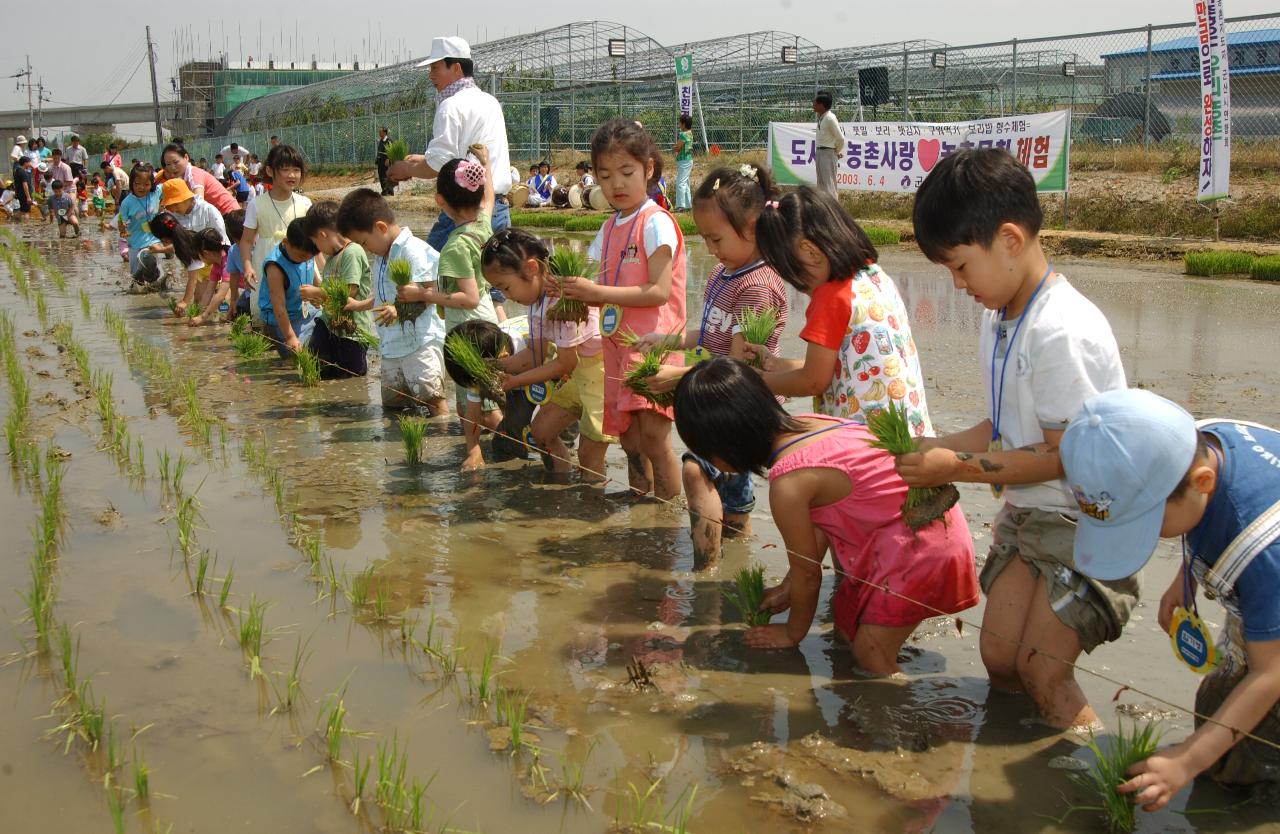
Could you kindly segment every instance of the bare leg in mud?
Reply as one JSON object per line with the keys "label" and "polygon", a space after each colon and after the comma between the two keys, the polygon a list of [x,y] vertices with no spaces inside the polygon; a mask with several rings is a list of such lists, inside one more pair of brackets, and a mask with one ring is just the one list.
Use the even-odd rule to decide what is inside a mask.
{"label": "bare leg in mud", "polygon": [[897,662],[898,653],[906,639],[913,633],[918,624],[898,627],[894,627],[865,624],[859,626],[852,640],[842,634],[852,647],[855,662],[860,670],[871,675],[886,676],[901,672]]}
{"label": "bare leg in mud", "polygon": [[722,538],[743,538],[750,535],[750,514],[725,512],[717,489],[696,461],[687,460],[682,462],[682,479],[689,507],[690,527],[696,569],[708,569],[716,566],[720,560]]}
{"label": "bare leg in mud", "polygon": [[[531,431],[540,448],[547,450],[551,457],[552,471],[559,473],[568,473],[572,467],[568,448],[560,434],[576,420],[577,416],[554,404],[548,403],[541,407],[531,425]],[[578,441],[578,461],[580,474],[583,482],[598,483],[605,479],[605,454],[609,445],[580,435]]]}
{"label": "bare leg in mud", "polygon": [[638,432],[633,431],[634,425],[619,438],[627,458],[628,480],[632,497],[639,497],[647,495],[652,490],[652,469],[648,461],[639,450]]}
{"label": "bare leg in mud", "polygon": [[[1022,559],[1013,559],[992,584],[984,616],[980,650],[993,687],[1012,692],[1027,692],[1036,703],[1045,722],[1060,729],[1096,727],[1098,719],[1075,679],[1072,665],[1082,652],[1078,635],[1058,619],[1050,607],[1045,580],[1034,576]],[[1004,638],[1016,638],[1019,645]]]}
{"label": "bare leg in mud", "polygon": [[627,433],[637,432],[639,441],[639,450],[647,459],[651,469],[654,495],[660,499],[669,500],[679,496],[681,491],[680,465],[672,449],[670,437],[672,421],[652,411],[642,411],[635,414]]}

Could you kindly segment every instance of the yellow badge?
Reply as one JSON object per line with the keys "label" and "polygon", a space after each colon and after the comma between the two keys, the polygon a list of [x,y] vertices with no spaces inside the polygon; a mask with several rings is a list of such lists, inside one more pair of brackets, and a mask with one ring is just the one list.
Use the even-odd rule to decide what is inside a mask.
{"label": "yellow badge", "polygon": [[600,331],[603,336],[610,337],[614,335],[620,328],[623,316],[621,305],[611,303],[603,306],[601,310],[599,321]]}
{"label": "yellow badge", "polygon": [[524,445],[531,450],[536,452],[541,451],[537,445],[530,426],[525,426],[522,431],[521,436]]}
{"label": "yellow badge", "polygon": [[1207,626],[1199,616],[1183,607],[1179,606],[1174,612],[1170,627],[1171,643],[1175,656],[1197,674],[1204,674],[1211,670],[1217,663],[1215,648]]}
{"label": "yellow badge", "polygon": [[[997,437],[992,439],[989,443],[987,452],[1000,452],[1004,450],[1003,442],[1001,438]],[[990,487],[993,496],[998,499],[1002,498],[1005,489],[1005,485],[992,483]]]}
{"label": "yellow badge", "polygon": [[702,345],[698,345],[691,351],[693,363],[696,364],[713,358],[713,356],[709,350]]}
{"label": "yellow badge", "polygon": [[553,390],[553,383],[549,382],[536,382],[525,386],[524,391],[526,397],[532,404],[537,405],[543,404],[547,401]]}

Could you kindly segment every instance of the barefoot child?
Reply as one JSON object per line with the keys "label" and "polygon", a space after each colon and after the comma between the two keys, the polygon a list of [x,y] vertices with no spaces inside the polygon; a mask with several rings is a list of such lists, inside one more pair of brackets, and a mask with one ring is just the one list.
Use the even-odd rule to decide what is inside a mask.
{"label": "barefoot child", "polygon": [[195,302],[201,312],[187,321],[191,327],[220,321],[219,307],[227,298],[229,290],[229,281],[226,271],[227,252],[229,248],[214,229],[206,229],[197,234],[200,251],[200,257],[205,267],[201,270],[201,279],[198,285]]}
{"label": "barefoot child", "polygon": [[[1125,375],[1115,339],[1104,315],[1048,264],[1039,240],[1042,212],[1030,173],[1004,150],[962,150],[945,158],[924,181],[915,198],[914,225],[917,242],[927,258],[948,268],[955,284],[986,309],[978,345],[989,417],[966,431],[923,442],[920,452],[900,457],[898,471],[909,485],[930,487],[952,482],[988,483],[1005,501],[994,522],[992,546],[980,578],[987,600],[980,643],[982,657],[994,687],[1029,693],[1047,722],[1062,728],[1096,725],[1097,720],[1068,664],[1103,643],[1118,639],[1139,594],[1137,577],[1098,581],[1078,573],[1071,553],[1079,507],[1064,479],[1058,449],[1063,430],[1087,399],[1100,392],[1125,388]],[[994,635],[1018,638],[1018,644]]]}
{"label": "barefoot child", "polygon": [[413,321],[400,321],[394,304],[397,299],[397,287],[388,275],[388,263],[402,259],[410,263],[412,284],[435,283],[439,254],[424,241],[414,237],[409,229],[398,224],[389,203],[377,192],[367,188],[351,191],[341,203],[336,218],[338,233],[359,244],[371,257],[373,296],[353,306],[353,310],[373,310],[381,354],[381,389],[384,408],[407,408],[424,403],[434,416],[447,415],[448,411],[444,396],[443,361],[444,322],[431,305]]}
{"label": "barefoot child", "polygon": [[161,273],[155,259],[156,251],[164,248],[151,231],[151,223],[160,210],[161,187],[155,183],[152,166],[144,163],[134,167],[129,174],[129,191],[119,204],[117,214],[121,237],[127,237],[127,262],[131,277],[139,285],[150,285],[159,280]]}
{"label": "barefoot child", "polygon": [[[444,362],[446,371],[457,387],[466,393],[466,404],[459,417],[469,438],[473,429],[478,439],[481,428],[492,430],[491,453],[495,461],[529,458],[529,449],[525,441],[536,406],[521,389],[507,392],[502,410],[481,412],[482,395],[478,392],[478,382],[446,352]],[[478,319],[467,321],[448,331],[447,339],[456,334],[470,341],[484,359],[503,361],[528,349],[529,333],[527,316],[518,316],[497,324]],[[484,459],[478,451],[473,455],[470,449],[461,466],[461,471],[472,471],[484,467]],[[509,229],[502,229],[498,234],[508,233]]]}
{"label": "barefoot child", "polygon": [[240,244],[245,278],[250,288],[252,313],[256,319],[260,308],[260,277],[264,261],[284,238],[288,227],[293,220],[306,215],[311,206],[311,199],[296,192],[305,178],[306,164],[303,155],[293,147],[281,144],[269,151],[264,170],[272,189],[245,204],[245,231]]}
{"label": "barefoot child", "polygon": [[904,407],[913,432],[919,437],[932,431],[919,358],[907,316],[906,307],[892,278],[878,265],[878,253],[864,232],[834,198],[807,186],[767,205],[756,225],[761,254],[786,282],[810,296],[801,338],[809,343],[802,363],[763,355],[766,385],[780,396],[814,395],[814,411],[866,423],[866,416],[895,403]]}
{"label": "barefoot child", "polygon": [[[697,364],[677,386],[675,411],[678,430],[689,449],[723,472],[768,472],[770,509],[788,550],[789,570],[785,580],[767,593],[762,610],[790,611],[787,621],[748,630],[744,642],[755,648],[793,648],[807,635],[817,608],[824,555],[829,543],[842,578],[833,600],[835,627],[852,646],[856,664],[867,673],[885,675],[898,672],[897,652],[921,621],[940,612],[955,613],[975,605],[978,599],[971,537],[960,505],[951,506],[944,519],[913,532],[902,519],[900,509],[908,487],[895,475],[893,456],[870,445],[874,438],[863,424],[829,416],[787,414],[756,372],[737,359],[717,358]],[[884,593],[883,586],[902,596]]]}
{"label": "barefoot child", "polygon": [[298,217],[288,225],[285,237],[264,260],[262,275],[264,285],[259,295],[259,316],[279,355],[284,359],[303,349],[303,333],[309,323],[302,301],[302,287],[315,282],[317,274],[314,259],[318,252],[309,235],[305,218]]}
{"label": "barefoot child", "polygon": [[[745,164],[737,168],[719,168],[708,174],[693,199],[693,219],[710,253],[721,262],[707,280],[700,326],[687,328],[680,347],[743,360],[747,348],[738,323],[744,311],[776,310],[776,325],[765,346],[774,353],[788,318],[787,290],[777,273],[761,259],[756,239],[756,220],[774,190],[768,171]],[[724,473],[689,451],[682,456],[682,477],[690,511],[691,536],[696,560],[709,565],[719,559],[722,536],[742,537],[750,534],[749,519],[755,503],[751,473]],[[687,369],[669,366],[660,371],[651,387],[655,392],[672,389]],[[663,338],[663,334],[650,334],[641,341],[650,345]]]}
{"label": "barefoot child", "polygon": [[[347,285],[349,299],[344,309],[349,316],[350,325],[336,333],[331,324],[328,310],[322,310],[315,325],[308,347],[321,361],[321,379],[363,376],[367,373],[367,348],[376,341],[371,313],[358,307],[372,297],[371,272],[368,257],[363,248],[338,232],[336,223],[338,203],[334,201],[323,201],[312,206],[306,217],[308,233],[319,253],[325,257],[322,281],[337,280]],[[306,285],[301,288],[302,299],[318,307],[324,304],[325,292],[319,285]]]}
{"label": "barefoot child", "polygon": [[[231,307],[234,289],[238,284],[241,267],[237,255],[234,260],[232,252],[236,249],[235,242],[242,236],[244,212],[238,209],[223,218],[228,239],[233,242],[231,246],[222,246],[223,255],[212,267],[197,293],[197,301],[201,306],[201,313],[190,320],[192,327],[207,323],[228,322],[237,315]],[[221,306],[225,303],[229,304],[225,316],[221,311]]]}
{"label": "barefoot child", "polygon": [[[197,233],[207,229],[215,230],[224,243],[229,244],[222,215],[211,205],[193,193],[183,179],[168,179],[161,184],[160,207],[175,217],[181,226],[193,233]],[[195,272],[188,270],[188,280],[181,300],[174,311],[176,316],[184,316],[189,305],[194,301],[198,277]]]}
{"label": "barefoot child", "polygon": [[[573,278],[564,280],[564,297],[601,307],[600,332],[604,338],[605,376],[604,435],[619,437],[628,460],[629,481],[633,490],[642,495],[652,490],[658,498],[671,499],[680,493],[679,467],[670,442],[672,408],[659,406],[623,385],[623,378],[641,354],[624,342],[627,334],[680,333],[685,325],[685,250],[682,236],[672,216],[647,197],[647,184],[660,173],[660,159],[652,138],[637,122],[616,118],[597,129],[591,143],[592,161],[601,189],[615,210],[589,248],[589,255],[600,263],[599,283]],[[669,356],[666,364],[683,365],[683,355],[677,351]]]}
{"label": "barefoot child", "polygon": [[1178,656],[1192,666],[1206,657],[1213,638],[1195,628],[1196,592],[1201,585],[1228,610],[1216,667],[1202,680],[1196,698],[1197,719],[1194,734],[1133,766],[1119,789],[1150,812],[1161,809],[1190,781],[1202,773],[1224,784],[1251,789],[1260,797],[1280,784],[1280,725],[1280,522],[1280,431],[1240,420],[1196,421],[1179,406],[1144,390],[1104,392],[1088,400],[1062,436],[1062,462],[1082,514],[1073,552],[1079,570],[1104,581],[1136,574],[1150,557],[1159,537],[1183,536],[1184,564],[1160,599],[1159,626],[1179,638]]}
{"label": "barefoot child", "polygon": [[560,435],[574,420],[579,422],[578,462],[583,480],[601,481],[607,445],[618,440],[604,433],[604,369],[597,308],[589,306],[586,322],[552,320],[546,315],[553,301],[546,293],[551,282],[546,261],[551,253],[539,238],[522,229],[508,228],[495,233],[483,251],[483,267],[487,280],[513,301],[528,305],[529,344],[527,350],[517,352],[502,363],[509,374],[503,382],[504,389],[518,393],[541,405],[530,429],[539,449],[547,451],[554,472],[570,471],[569,452]]}
{"label": "barefoot child", "polygon": [[78,238],[80,233],[78,215],[76,210],[74,194],[64,184],[62,180],[54,180],[51,185],[51,194],[48,199],[48,212],[49,222],[57,222],[58,238],[65,238],[69,232]]}

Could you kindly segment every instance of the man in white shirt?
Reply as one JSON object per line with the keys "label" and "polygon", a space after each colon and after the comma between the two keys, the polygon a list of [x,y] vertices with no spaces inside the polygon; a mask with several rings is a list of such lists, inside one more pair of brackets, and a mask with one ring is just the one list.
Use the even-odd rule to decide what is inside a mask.
{"label": "man in white shirt", "polygon": [[72,135],[69,140],[70,144],[64,152],[64,158],[70,167],[74,176],[78,178],[86,177],[88,162],[88,152],[81,144],[78,136]]}
{"label": "man in white shirt", "polygon": [[815,97],[812,110],[819,116],[817,127],[816,144],[816,184],[818,189],[835,197],[837,193],[836,178],[837,159],[843,156],[845,141],[837,118],[831,109],[833,101],[832,94],[828,91],[819,91]]}
{"label": "man in white shirt", "polygon": [[12,163],[16,163],[26,155],[28,142],[24,135],[18,135],[15,140],[15,144],[11,150],[10,159]]}
{"label": "man in white shirt", "polygon": [[[429,66],[429,78],[437,90],[437,102],[431,139],[424,155],[413,155],[391,165],[387,173],[389,181],[398,182],[414,178],[436,178],[438,171],[452,158],[465,158],[471,144],[482,144],[487,148],[494,177],[494,190],[500,199],[495,203],[491,224],[494,231],[510,225],[509,208],[505,197],[511,186],[509,147],[502,108],[497,99],[480,89],[474,82],[470,47],[464,39],[457,37],[438,37],[433,40],[430,55],[417,66]],[[427,239],[428,244],[438,251],[442,249],[455,224],[442,212]]]}

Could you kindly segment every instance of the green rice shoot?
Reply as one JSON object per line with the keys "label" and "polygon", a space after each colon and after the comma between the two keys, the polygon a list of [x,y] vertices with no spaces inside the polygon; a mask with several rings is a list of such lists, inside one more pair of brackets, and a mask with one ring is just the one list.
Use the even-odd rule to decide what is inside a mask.
{"label": "green rice shoot", "polygon": [[338,276],[329,276],[323,280],[321,287],[324,297],[321,306],[325,316],[326,326],[334,335],[348,337],[356,332],[356,324],[353,315],[344,309],[350,300],[349,285]]}
{"label": "green rice shoot", "polygon": [[[412,280],[412,267],[408,260],[402,258],[398,258],[389,262],[387,266],[387,276],[398,287],[407,286]],[[394,301],[394,307],[397,314],[397,318],[402,327],[407,323],[412,323],[428,308],[425,302],[412,302]]]}
{"label": "green rice shoot", "polygon": [[256,360],[262,358],[271,348],[270,342],[261,334],[252,330],[246,330],[231,336],[231,343],[236,353],[241,359],[250,360]]}
{"label": "green rice shoot", "polygon": [[871,226],[862,226],[863,230],[872,244],[876,246],[893,245],[901,243],[901,234],[895,230],[883,227]]}
{"label": "green rice shoot", "polygon": [[515,211],[510,214],[511,225],[516,226],[535,228],[563,228],[572,217],[564,213],[549,211]]}
{"label": "green rice shoot", "polygon": [[[875,411],[867,415],[867,427],[877,439],[870,446],[887,451],[896,457],[917,451],[917,444],[907,417],[905,406],[897,405],[891,401],[887,409]],[[910,487],[902,505],[902,515],[904,520],[913,531],[942,518],[947,510],[958,501],[958,493],[954,485],[948,484],[940,487]]]}
{"label": "green rice shoot", "polygon": [[[760,309],[744,308],[740,311],[737,317],[737,322],[745,342],[750,345],[763,348],[772,337],[777,327],[780,312],[778,308],[772,307],[765,307]],[[751,363],[753,367],[762,367],[763,363],[761,358],[758,354]]]}
{"label": "green rice shoot", "polygon": [[[589,258],[584,252],[568,246],[556,246],[548,258],[547,265],[551,276],[555,279],[566,277],[588,277],[595,271]],[[588,307],[584,302],[560,296],[546,311],[546,318],[555,321],[568,321],[583,322],[587,321],[589,313]],[[556,280],[557,287],[562,291],[564,286],[560,280]]]}
{"label": "green rice shoot", "polygon": [[470,339],[457,332],[449,334],[445,342],[445,352],[449,359],[460,367],[474,382],[477,389],[488,399],[500,401],[505,398],[501,385],[498,371],[491,360],[485,359],[478,348]]}
{"label": "green rice shoot", "polygon": [[202,311],[202,307],[197,303],[193,302],[186,308],[186,317],[190,320],[199,316]]}
{"label": "green rice shoot", "polygon": [[609,216],[605,214],[588,215],[573,217],[569,217],[564,224],[563,228],[567,231],[598,231],[602,228]]}
{"label": "green rice shoot", "polygon": [[765,596],[764,569],[761,565],[740,569],[735,577],[733,588],[722,590],[723,597],[738,610],[746,624],[751,627],[762,626],[768,624],[772,616],[771,612],[759,610]]}
{"label": "green rice shoot", "polygon": [[386,149],[386,157],[389,163],[393,163],[405,160],[409,153],[408,143],[403,140],[395,140],[387,144]]}
{"label": "green rice shoot", "polygon": [[1265,256],[1256,258],[1251,265],[1250,272],[1251,277],[1259,280],[1280,281],[1280,256]]}
{"label": "green rice shoot", "polygon": [[411,465],[416,465],[420,463],[423,443],[426,431],[427,422],[424,417],[417,415],[399,415],[397,419],[405,452],[406,461]]}
{"label": "green rice shoot", "polygon": [[251,320],[249,314],[240,314],[234,318],[231,324],[229,335],[234,338],[234,337],[250,330]]}
{"label": "green rice shoot", "polygon": [[[671,350],[670,346],[660,345],[641,352],[641,359],[631,367],[624,377],[624,384],[636,393],[661,407],[669,407],[674,403],[675,395],[674,391],[655,392],[650,389],[648,380],[657,374]],[[623,343],[628,346],[635,345],[636,335],[628,333],[622,336]]]}
{"label": "green rice shoot", "polygon": [[313,387],[317,385],[320,379],[320,366],[319,359],[304,346],[294,354],[300,381],[304,387]]}
{"label": "green rice shoot", "polygon": [[1130,778],[1127,773],[1130,767],[1155,753],[1159,745],[1160,733],[1155,723],[1150,721],[1144,723],[1132,722],[1127,727],[1122,720],[1112,742],[1104,751],[1092,733],[1087,745],[1096,758],[1090,771],[1073,775],[1073,780],[1082,788],[1098,797],[1100,805],[1074,806],[1068,810],[1068,815],[1076,810],[1093,810],[1103,812],[1109,834],[1126,834],[1134,829],[1136,822],[1136,807],[1133,794],[1120,794],[1116,789]]}
{"label": "green rice shoot", "polygon": [[1184,271],[1189,275],[1205,277],[1219,275],[1248,275],[1255,258],[1250,253],[1235,251],[1205,251],[1203,252],[1192,252],[1184,254]]}

